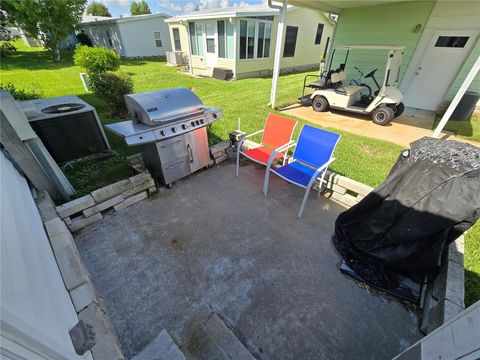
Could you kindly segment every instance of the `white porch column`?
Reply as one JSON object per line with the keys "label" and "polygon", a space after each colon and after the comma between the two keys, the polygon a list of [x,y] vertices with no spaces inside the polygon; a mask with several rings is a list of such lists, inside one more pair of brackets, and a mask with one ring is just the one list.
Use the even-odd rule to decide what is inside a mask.
{"label": "white porch column", "polygon": [[269,105],[273,108],[275,107],[275,103],[278,83],[279,74],[280,70],[281,54],[285,24],[285,17],[287,9],[287,0],[282,0],[282,7],[272,6],[270,0],[269,3],[270,7],[279,8],[280,12],[277,30],[277,34],[275,50],[274,65],[273,71],[271,92],[270,101]]}
{"label": "white porch column", "polygon": [[438,138],[441,132],[445,126],[449,119],[455,109],[468,88],[480,69],[480,57],[478,57],[475,63],[471,69],[457,93],[450,104],[436,128],[431,136],[435,138]]}

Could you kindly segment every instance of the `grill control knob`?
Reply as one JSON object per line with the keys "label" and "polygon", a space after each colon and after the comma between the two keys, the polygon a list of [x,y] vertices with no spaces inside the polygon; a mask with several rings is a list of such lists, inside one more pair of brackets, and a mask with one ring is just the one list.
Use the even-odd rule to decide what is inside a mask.
{"label": "grill control knob", "polygon": [[165,136],[166,134],[164,130],[161,130],[160,133],[161,136]]}
{"label": "grill control knob", "polygon": [[174,127],[172,127],[171,130],[174,134],[176,132],[176,128]]}
{"label": "grill control knob", "polygon": [[196,122],[196,125],[199,125],[200,123],[198,119]]}
{"label": "grill control knob", "polygon": [[193,120],[191,123],[191,126],[195,126],[195,122]]}
{"label": "grill control knob", "polygon": [[200,123],[203,124],[204,122],[203,118],[202,120],[201,118]]}
{"label": "grill control knob", "polygon": [[184,131],[187,127],[185,124],[182,124],[181,126]]}

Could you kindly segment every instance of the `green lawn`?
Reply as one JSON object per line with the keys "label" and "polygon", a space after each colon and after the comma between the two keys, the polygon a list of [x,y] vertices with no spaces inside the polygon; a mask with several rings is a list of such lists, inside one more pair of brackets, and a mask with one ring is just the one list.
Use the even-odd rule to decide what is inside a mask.
{"label": "green lawn", "polygon": [[[207,105],[217,106],[223,109],[225,118],[214,123],[209,130],[210,142],[217,142],[228,138],[228,133],[237,128],[237,119],[241,118],[241,129],[248,133],[262,128],[265,118],[271,110],[266,105],[269,99],[271,79],[250,79],[227,82],[210,79],[198,79],[179,73],[177,68],[166,66],[165,62],[149,61],[124,61],[120,70],[130,73],[134,79],[136,92],[140,92],[175,87],[184,87],[192,89]],[[62,60],[59,64],[54,63],[48,54],[40,48],[27,48],[18,40],[15,44],[19,50],[15,56],[2,60],[0,75],[0,83],[14,83],[18,88],[39,90],[42,97],[49,97],[67,95],[78,95],[97,109],[103,125],[119,120],[111,118],[105,104],[94,95],[85,91],[79,77],[80,69],[72,64],[71,53],[64,53]],[[336,172],[375,187],[384,180],[402,148],[391,143],[355,135],[343,131],[331,130],[343,135],[336,151],[336,160],[331,167]],[[139,151],[139,149],[126,147],[121,139],[107,132],[108,139],[118,155],[104,160],[82,162],[64,171],[80,195],[131,175],[124,157]],[[480,224],[468,233],[466,239],[467,301],[471,303],[480,296]],[[304,74],[294,74],[280,77],[277,105],[294,103],[301,90]],[[297,126],[298,133],[301,126]]]}
{"label": "green lawn", "polygon": [[[473,141],[480,142],[480,113],[474,113],[470,119],[466,121],[454,121],[450,120],[445,126],[445,130],[452,132],[458,137]],[[439,120],[437,120],[434,126],[436,126]]]}

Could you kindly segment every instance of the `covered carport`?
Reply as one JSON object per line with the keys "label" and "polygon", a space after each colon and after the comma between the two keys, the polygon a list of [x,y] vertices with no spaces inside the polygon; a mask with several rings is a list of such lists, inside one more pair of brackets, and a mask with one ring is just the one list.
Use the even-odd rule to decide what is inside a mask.
{"label": "covered carport", "polygon": [[[392,7],[392,13],[390,19],[373,15],[367,19],[372,32],[364,34],[364,42],[371,44],[386,44],[392,37],[397,42],[407,45],[407,58],[405,62],[401,89],[410,86],[409,93],[413,94],[411,89],[412,84],[418,88],[419,80],[422,76],[422,62],[425,58],[428,47],[438,49],[439,45],[431,42],[433,37],[442,35],[442,31],[468,40],[463,57],[451,59],[455,66],[451,74],[452,79],[445,79],[444,89],[440,88],[436,94],[427,93],[423,90],[422,96],[432,98],[430,104],[426,104],[425,108],[436,111],[444,110],[440,104],[449,104],[445,111],[441,120],[431,135],[435,137],[439,137],[448,120],[467,90],[480,87],[480,80],[477,75],[480,68],[480,54],[478,17],[480,13],[480,6],[472,2],[444,1],[413,2],[394,0],[366,1],[314,0],[309,1],[295,0],[283,0],[281,5],[270,0],[269,5],[280,10],[270,103],[273,109],[276,104],[276,98],[284,34],[285,6],[290,5],[313,8],[325,12],[338,15],[342,20],[342,14],[351,14],[355,10],[364,15],[369,13],[369,8],[373,6]],[[330,48],[345,40],[346,31],[341,31],[343,39],[337,39],[338,27],[338,22],[330,43]],[[434,82],[439,80],[438,75],[420,83],[432,84],[433,89],[439,88]],[[382,30],[382,26],[389,31],[388,21],[401,29],[401,35],[395,28],[390,33]],[[352,30],[351,35],[358,44],[359,39],[358,35]],[[451,46],[449,50],[457,53],[462,49]],[[329,50],[326,63],[328,64],[331,52]],[[442,58],[450,59],[450,55]],[[428,68],[437,68],[433,65]],[[347,28],[344,23],[343,30]]]}

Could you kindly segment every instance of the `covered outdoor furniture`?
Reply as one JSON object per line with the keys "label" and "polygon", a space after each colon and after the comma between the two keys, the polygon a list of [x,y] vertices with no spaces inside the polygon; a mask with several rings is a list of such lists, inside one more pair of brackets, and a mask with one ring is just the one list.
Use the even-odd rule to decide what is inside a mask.
{"label": "covered outdoor furniture", "polygon": [[333,133],[310,126],[304,125],[298,138],[298,142],[289,145],[281,151],[285,151],[295,146],[294,154],[290,163],[276,169],[271,167],[272,163],[276,156],[276,151],[271,154],[267,164],[263,191],[265,196],[267,195],[270,171],[274,173],[286,180],[294,184],[302,187],[306,189],[305,194],[297,217],[301,217],[311,188],[316,179],[320,177],[318,196],[319,196],[326,171],[329,165],[336,159],[332,157],[335,148],[341,136],[338,134]]}
{"label": "covered outdoor furniture", "polygon": [[[294,130],[297,123],[297,121],[274,114],[269,114],[266,120],[264,129],[248,135],[242,139],[238,145],[236,164],[236,174],[238,177],[240,154],[260,164],[266,165],[274,151],[275,155],[271,160],[283,158],[283,165],[285,162],[285,155],[287,151],[287,146],[293,143],[291,139]],[[244,141],[263,132],[260,146],[254,149],[242,150],[241,151]]]}

